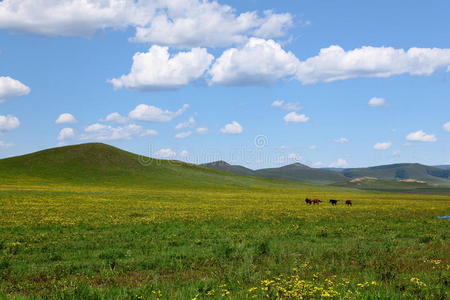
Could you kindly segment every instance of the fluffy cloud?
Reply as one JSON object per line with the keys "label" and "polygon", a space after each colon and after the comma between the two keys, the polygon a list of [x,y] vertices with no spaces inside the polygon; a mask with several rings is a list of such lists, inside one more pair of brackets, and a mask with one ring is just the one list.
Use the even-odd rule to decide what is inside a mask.
{"label": "fluffy cloud", "polygon": [[227,124],[221,129],[220,130],[221,133],[228,134],[239,134],[243,132],[243,128],[238,122],[234,121],[230,122],[232,123]]}
{"label": "fluffy cloud", "polygon": [[449,132],[450,132],[450,122],[448,122],[443,125],[443,129]]}
{"label": "fluffy cloud", "polygon": [[260,16],[255,12],[245,12],[236,16],[234,9],[226,5],[222,5],[215,1],[183,0],[166,0],[159,3],[162,5],[153,19],[147,25],[138,27],[136,33],[135,41],[142,42],[149,42],[163,45],[179,47],[222,47],[245,42],[249,36],[254,36],[266,38],[270,38],[279,37],[285,35],[287,29],[293,25],[293,18],[289,13],[281,14],[277,14],[270,11],[265,11],[264,15]]}
{"label": "fluffy cloud", "polygon": [[200,127],[196,129],[196,133],[201,134],[205,134],[209,132],[209,129],[205,127]]}
{"label": "fluffy cloud", "polygon": [[303,114],[298,114],[295,112],[290,112],[284,116],[284,120],[285,122],[302,123],[308,122],[310,118],[307,116]]}
{"label": "fluffy cloud", "polygon": [[383,98],[374,97],[370,99],[368,103],[370,105],[368,106],[374,107],[378,107],[386,105],[386,100]]}
{"label": "fluffy cloud", "polygon": [[140,104],[133,110],[129,114],[129,118],[135,120],[139,121],[154,122],[166,122],[170,121],[178,116],[182,115],[189,107],[188,103],[184,105],[181,108],[174,112],[167,110],[163,110],[157,107],[144,104]]}
{"label": "fluffy cloud", "polygon": [[181,139],[186,138],[192,135],[193,132],[191,131],[187,131],[185,132],[181,132],[175,135],[175,138]]}
{"label": "fluffy cloud", "polygon": [[158,134],[158,132],[154,130],[149,129],[145,129],[141,126],[135,124],[131,124],[124,126],[118,127],[114,127],[107,125],[96,123],[85,127],[85,133],[79,138],[82,140],[97,140],[101,141],[112,140],[124,140],[129,139],[140,136],[153,136]]}
{"label": "fluffy cloud", "polygon": [[160,150],[156,152],[155,153],[154,155],[158,157],[165,158],[175,157],[176,156],[176,152],[169,148],[160,149]]}
{"label": "fluffy cloud", "polygon": [[342,137],[340,138],[334,139],[334,142],[339,143],[348,143],[350,140],[348,138]]}
{"label": "fluffy cloud", "polygon": [[12,115],[0,115],[0,135],[7,131],[9,131],[15,129],[20,126],[20,122],[18,118]]}
{"label": "fluffy cloud", "polygon": [[[29,94],[31,90],[29,87],[19,81],[14,79],[10,77],[1,76],[0,79],[0,100],[2,99],[14,97],[23,96]],[[1,20],[1,15],[0,18]]]}
{"label": "fluffy cloud", "polygon": [[211,76],[211,83],[215,83],[227,85],[265,85],[273,83],[280,79],[292,76],[296,73],[299,62],[295,55],[290,52],[284,51],[280,45],[272,40],[267,40],[255,38],[251,38],[242,48],[232,48],[225,51],[214,63],[209,72]]}
{"label": "fluffy cloud", "polygon": [[418,130],[420,131],[413,132],[407,135],[406,138],[406,139],[410,141],[429,142],[436,142],[437,140],[436,136],[431,134],[428,134],[422,130]]}
{"label": "fluffy cloud", "polygon": [[302,109],[302,108],[298,102],[293,102],[287,103],[283,100],[277,100],[273,102],[272,102],[271,106],[275,107],[279,107],[285,110],[293,111],[297,111]]}
{"label": "fluffy cloud", "polygon": [[338,160],[334,162],[329,165],[330,168],[342,168],[348,166],[348,162],[344,159],[340,158]]}
{"label": "fluffy cloud", "polygon": [[74,138],[75,136],[75,132],[73,128],[64,128],[62,129],[61,129],[58,136],[58,140],[63,141]]}
{"label": "fluffy cloud", "polygon": [[233,8],[227,5],[222,5],[215,1],[185,0],[162,0],[156,1],[134,0],[5,0],[0,2],[0,27],[16,31],[28,32],[52,36],[93,36],[98,30],[113,29],[123,29],[131,26],[136,28],[136,33],[134,41],[180,47],[209,46],[207,47],[224,46],[243,42],[250,36],[270,38],[283,36],[293,24],[293,16],[287,13],[277,14],[271,11],[265,11],[262,15],[255,12],[244,12],[238,15]]}
{"label": "fluffy cloud", "polygon": [[105,122],[109,122],[121,124],[127,123],[128,119],[127,117],[123,116],[119,113],[117,112],[115,112],[108,115],[103,119],[101,121]]}
{"label": "fluffy cloud", "polygon": [[386,150],[391,148],[392,144],[393,143],[387,142],[380,142],[378,143],[377,143],[372,147],[376,150]]}
{"label": "fluffy cloud", "polygon": [[57,124],[65,124],[76,123],[77,121],[75,117],[72,114],[68,113],[64,113],[60,115],[59,116],[55,122]]}
{"label": "fluffy cloud", "polygon": [[5,141],[0,141],[0,149],[4,149],[9,148],[14,146],[14,144],[13,143],[3,142]]}
{"label": "fluffy cloud", "polygon": [[52,36],[91,36],[98,30],[110,28],[117,29],[125,28],[131,25],[137,26],[146,24],[149,18],[153,17],[154,11],[151,5],[147,4],[143,1],[121,0],[9,0],[0,1],[0,28],[10,29],[16,31],[33,33]]}
{"label": "fluffy cloud", "polygon": [[177,124],[175,128],[176,129],[178,130],[186,128],[191,128],[195,127],[196,123],[195,119],[191,117],[187,121]]}
{"label": "fluffy cloud", "polygon": [[339,46],[331,46],[320,50],[319,54],[304,61],[299,64],[297,76],[302,83],[309,84],[320,82],[330,82],[338,80],[361,77],[389,77],[395,75],[406,73],[412,75],[429,75],[441,68],[450,68],[450,49],[428,48],[411,48],[407,51],[390,47],[374,47],[368,46],[347,51]]}
{"label": "fluffy cloud", "polygon": [[180,52],[172,56],[170,55],[167,47],[162,47],[154,45],[145,53],[136,53],[133,57],[133,63],[129,74],[110,80],[115,89],[126,88],[134,89],[142,91],[169,90],[176,89],[200,78],[208,68],[214,58],[206,49],[200,48],[194,48],[187,52]]}

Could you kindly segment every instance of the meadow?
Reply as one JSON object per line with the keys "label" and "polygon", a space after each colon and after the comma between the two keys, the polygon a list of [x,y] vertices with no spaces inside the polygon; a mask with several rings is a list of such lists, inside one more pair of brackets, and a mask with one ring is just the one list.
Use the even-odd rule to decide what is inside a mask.
{"label": "meadow", "polygon": [[[266,180],[266,184],[233,185],[221,184],[198,186],[169,185],[133,186],[119,185],[39,184],[32,181],[4,183],[0,188],[0,299],[448,299],[450,278],[449,220],[434,218],[449,213],[449,196],[374,192]],[[317,206],[307,206],[304,197],[327,199],[352,199],[354,207],[345,207],[341,201],[335,208],[325,202]]]}

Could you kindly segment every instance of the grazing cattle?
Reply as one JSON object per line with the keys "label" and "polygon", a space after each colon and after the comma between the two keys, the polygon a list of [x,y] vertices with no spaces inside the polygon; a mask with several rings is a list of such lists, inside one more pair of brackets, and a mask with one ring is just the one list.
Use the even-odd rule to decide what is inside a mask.
{"label": "grazing cattle", "polygon": [[345,203],[347,206],[352,206],[352,201],[350,200],[346,200]]}
{"label": "grazing cattle", "polygon": [[309,205],[311,205],[312,204],[312,200],[307,198],[305,198],[305,203]]}
{"label": "grazing cattle", "polygon": [[312,202],[315,206],[315,204],[320,204],[322,201],[319,199],[313,199]]}
{"label": "grazing cattle", "polygon": [[334,206],[337,205],[338,201],[339,200],[330,199],[329,202],[331,204]]}

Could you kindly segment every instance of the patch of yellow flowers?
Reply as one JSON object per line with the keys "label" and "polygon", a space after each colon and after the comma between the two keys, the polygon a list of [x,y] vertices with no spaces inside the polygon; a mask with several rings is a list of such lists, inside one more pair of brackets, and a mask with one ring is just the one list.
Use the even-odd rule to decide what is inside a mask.
{"label": "patch of yellow flowers", "polygon": [[289,299],[355,299],[359,293],[358,289],[362,289],[377,285],[379,284],[375,281],[356,284],[356,288],[351,288],[349,280],[343,279],[339,281],[334,276],[320,280],[320,274],[314,273],[311,280],[307,280],[296,274],[288,276],[279,276],[269,280],[262,280],[259,286],[248,289],[248,294],[249,298]]}

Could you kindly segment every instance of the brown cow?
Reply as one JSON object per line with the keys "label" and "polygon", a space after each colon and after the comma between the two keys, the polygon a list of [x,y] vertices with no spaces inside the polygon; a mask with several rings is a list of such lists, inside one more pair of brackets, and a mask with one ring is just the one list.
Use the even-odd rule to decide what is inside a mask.
{"label": "brown cow", "polygon": [[319,199],[313,199],[312,202],[315,206],[315,204],[320,204],[322,201]]}
{"label": "brown cow", "polygon": [[347,206],[352,206],[352,201],[350,200],[346,200],[345,203]]}

